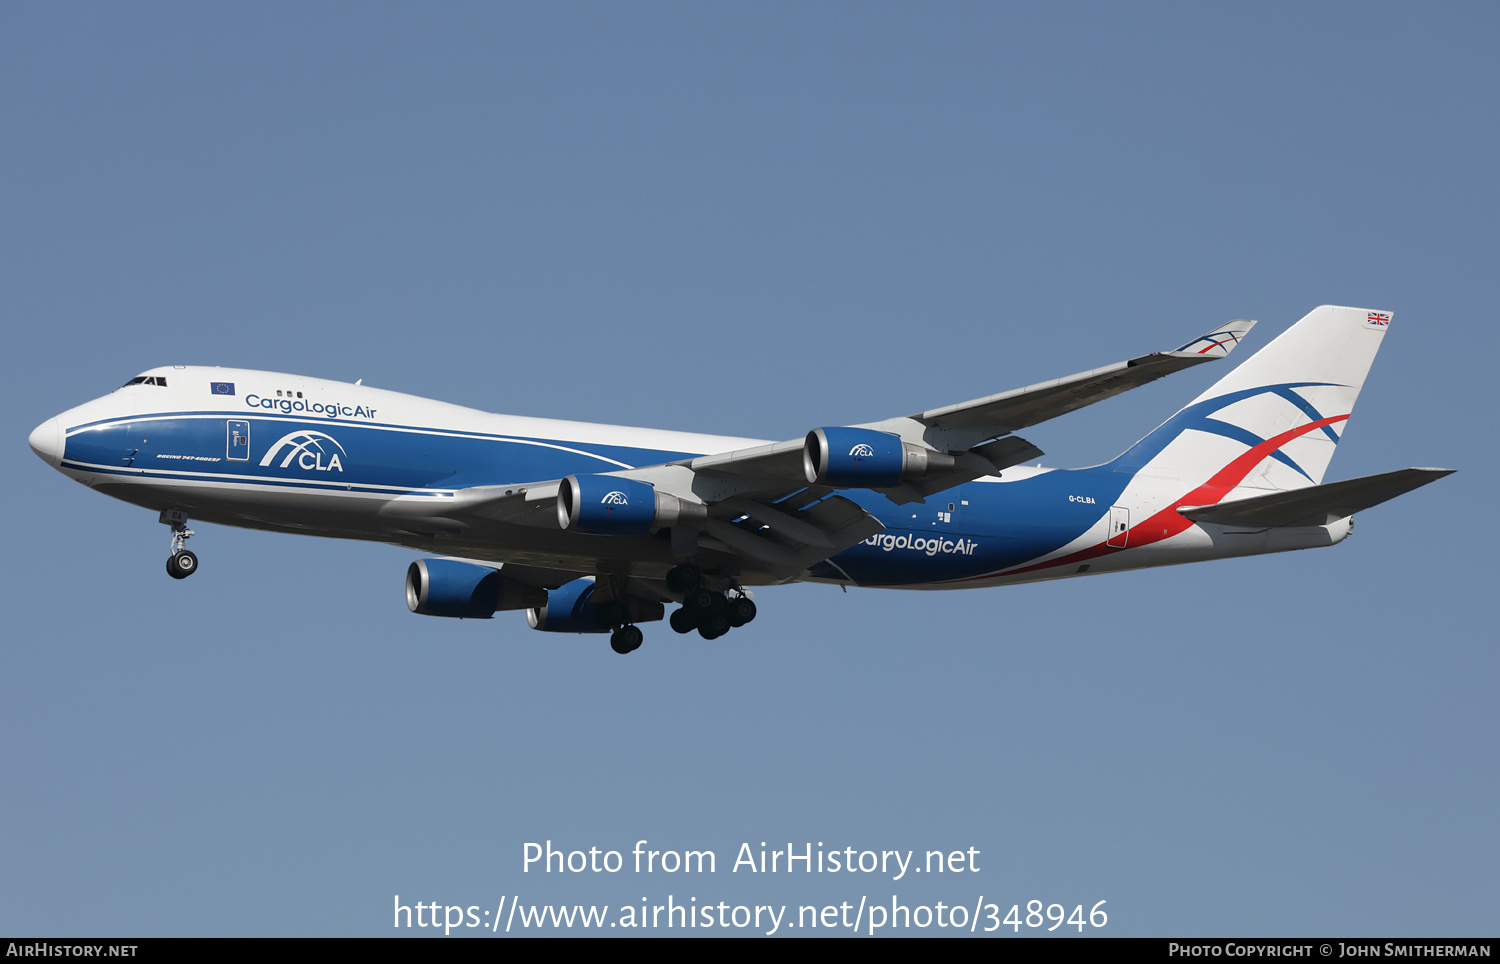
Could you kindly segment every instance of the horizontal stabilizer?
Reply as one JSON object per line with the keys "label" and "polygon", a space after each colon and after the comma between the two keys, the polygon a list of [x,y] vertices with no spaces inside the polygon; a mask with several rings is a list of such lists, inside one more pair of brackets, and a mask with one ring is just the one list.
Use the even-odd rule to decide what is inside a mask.
{"label": "horizontal stabilizer", "polygon": [[1193,521],[1240,527],[1260,528],[1327,525],[1405,493],[1452,473],[1454,470],[1431,468],[1408,468],[1387,473],[1313,486],[1215,505],[1179,508],[1177,512]]}

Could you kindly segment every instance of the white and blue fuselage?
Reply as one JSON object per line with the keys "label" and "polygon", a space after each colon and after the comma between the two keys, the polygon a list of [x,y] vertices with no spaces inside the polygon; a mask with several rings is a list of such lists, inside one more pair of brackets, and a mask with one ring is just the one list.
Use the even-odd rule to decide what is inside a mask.
{"label": "white and blue fuselage", "polygon": [[[32,447],[63,473],[108,495],[154,510],[179,509],[198,520],[260,529],[379,541],[466,558],[594,573],[601,566],[658,578],[675,563],[669,542],[649,536],[594,536],[521,524],[472,519],[454,525],[445,509],[461,491],[477,486],[518,485],[583,473],[607,473],[762,445],[765,441],[494,414],[365,386],[257,371],[194,367],[153,368],[111,394],[60,414],[33,432]],[[1348,530],[1347,522],[1308,529],[1224,532],[1221,527],[1192,525],[1170,511],[1194,485],[1118,460],[1098,467],[1063,470],[1017,467],[957,486],[923,502],[899,506],[873,491],[849,490],[842,493],[879,519],[885,529],[809,569],[804,579],[893,588],[944,589],[986,586],[1337,543]],[[737,576],[746,585],[786,581],[756,570],[752,560]]]}
{"label": "white and blue fuselage", "polygon": [[527,609],[533,626],[552,632],[613,632],[611,643],[622,654],[640,646],[639,623],[663,618],[665,603],[681,602],[671,627],[713,638],[755,617],[746,587],[803,580],[882,588],[948,589],[990,586],[1330,545],[1349,533],[1352,514],[1438,478],[1447,470],[1411,469],[1325,484],[1322,479],[1390,320],[1390,313],[1326,306],[1312,312],[1114,460],[1092,468],[1052,470],[1026,465],[1040,450],[1011,433],[1172,373],[1228,354],[1254,322],[1232,322],[1180,347],[1005,393],[863,425],[813,429],[805,439],[776,442],[493,414],[365,386],[261,371],[181,366],[152,369],[108,395],[48,419],[30,435],[32,450],[66,475],[116,498],[155,510],[174,532],[167,572],[180,579],[197,570],[197,556],[185,549],[189,519],[268,530],[393,543],[440,556],[414,562],[408,571],[407,604],[418,614],[485,618],[502,609]]}

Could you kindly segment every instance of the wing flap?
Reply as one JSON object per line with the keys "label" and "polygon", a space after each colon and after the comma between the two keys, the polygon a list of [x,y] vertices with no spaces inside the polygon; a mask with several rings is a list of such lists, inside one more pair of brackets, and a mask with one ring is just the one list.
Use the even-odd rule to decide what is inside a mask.
{"label": "wing flap", "polygon": [[978,446],[956,457],[954,471],[947,474],[925,478],[904,484],[896,489],[879,489],[898,505],[926,499],[926,497],[975,479],[998,474],[1004,469],[1041,457],[1044,453],[1035,445],[1017,436],[1007,436]]}
{"label": "wing flap", "polygon": [[840,496],[830,496],[804,508],[792,509],[783,502],[771,505],[740,498],[725,504],[738,521],[709,517],[705,527],[706,533],[735,552],[755,559],[778,578],[789,578],[883,530],[884,525],[855,503]]}

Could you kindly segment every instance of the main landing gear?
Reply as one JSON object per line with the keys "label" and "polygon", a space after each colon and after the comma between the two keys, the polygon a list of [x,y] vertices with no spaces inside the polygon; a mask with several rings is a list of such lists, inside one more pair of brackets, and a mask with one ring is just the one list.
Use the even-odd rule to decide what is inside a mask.
{"label": "main landing gear", "polygon": [[636,626],[629,622],[630,617],[629,610],[625,603],[618,599],[609,599],[600,603],[597,610],[597,621],[601,627],[613,629],[610,642],[612,650],[622,655],[632,652],[641,647],[643,640],[643,632]]}
{"label": "main landing gear", "polygon": [[622,655],[632,652],[640,647],[643,641],[643,632],[634,624],[621,626],[613,631],[611,635],[611,648],[617,653]]}
{"label": "main landing gear", "polygon": [[695,565],[683,564],[670,571],[667,580],[669,587],[683,593],[683,606],[671,614],[669,622],[673,630],[681,634],[689,633],[696,629],[701,637],[708,640],[715,639],[736,628],[754,620],[756,613],[756,605],[740,587],[732,584],[729,593],[711,590],[702,585],[702,573]]}
{"label": "main landing gear", "polygon": [[[756,617],[756,605],[742,588],[731,581],[726,592],[705,587],[702,570],[693,563],[684,563],[673,568],[667,575],[668,588],[683,595],[683,605],[670,615],[671,628],[681,634],[697,631],[703,639],[716,639],[734,628],[745,625]],[[612,630],[610,644],[615,652],[623,655],[634,651],[642,646],[643,634],[639,627],[629,622],[630,610],[624,601],[617,599],[606,599],[598,603],[597,616],[599,626]]]}
{"label": "main landing gear", "polygon": [[195,532],[186,526],[187,514],[178,510],[162,510],[159,521],[170,526],[172,530],[171,554],[166,562],[166,571],[173,579],[184,579],[198,570],[198,560],[195,554],[185,548],[186,542]]}

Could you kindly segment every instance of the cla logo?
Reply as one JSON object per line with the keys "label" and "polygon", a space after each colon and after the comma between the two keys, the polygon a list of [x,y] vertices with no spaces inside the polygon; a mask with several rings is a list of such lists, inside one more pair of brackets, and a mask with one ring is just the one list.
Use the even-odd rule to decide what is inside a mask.
{"label": "cla logo", "polygon": [[849,456],[862,458],[867,457],[872,457],[876,454],[871,446],[863,442],[853,447],[849,452]]}
{"label": "cla logo", "polygon": [[308,430],[299,430],[283,437],[271,447],[259,464],[263,467],[270,466],[283,449],[287,450],[278,467],[285,469],[296,459],[298,466],[304,470],[327,471],[343,471],[340,456],[348,455],[337,441],[324,433]]}
{"label": "cla logo", "polygon": [[628,505],[628,499],[624,493],[618,490],[607,493],[601,500],[601,504],[620,505]]}

